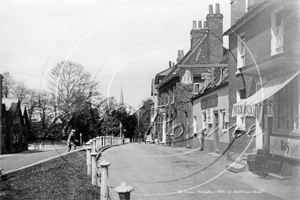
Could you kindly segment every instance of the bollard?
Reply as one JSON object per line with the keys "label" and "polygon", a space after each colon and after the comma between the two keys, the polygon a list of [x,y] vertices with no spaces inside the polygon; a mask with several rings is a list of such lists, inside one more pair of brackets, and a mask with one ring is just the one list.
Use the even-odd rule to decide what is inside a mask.
{"label": "bollard", "polygon": [[97,185],[97,170],[96,161],[96,157],[97,153],[96,152],[92,152],[91,154],[92,160],[92,185]]}
{"label": "bollard", "polygon": [[130,200],[130,191],[131,193],[134,189],[134,188],[128,185],[127,184],[126,182],[122,182],[120,186],[116,187],[115,190],[119,195],[120,200]]}
{"label": "bollard", "polygon": [[111,164],[105,160],[104,160],[100,163],[101,169],[101,183],[100,196],[100,200],[108,200],[109,193],[108,178],[108,166]]}
{"label": "bollard", "polygon": [[[92,147],[91,146],[87,146],[86,149],[86,153],[87,167],[87,174],[90,175],[91,175],[92,167],[92,165],[91,160],[92,162],[91,157],[91,151]],[[88,145],[89,145],[89,143],[85,143]]]}
{"label": "bollard", "polygon": [[100,136],[96,137],[96,151],[98,152],[100,149],[100,137],[98,137]]}

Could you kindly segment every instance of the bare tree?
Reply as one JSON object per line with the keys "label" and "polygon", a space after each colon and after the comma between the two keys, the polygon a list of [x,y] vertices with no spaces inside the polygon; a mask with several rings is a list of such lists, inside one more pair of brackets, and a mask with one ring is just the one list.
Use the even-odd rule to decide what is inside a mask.
{"label": "bare tree", "polygon": [[15,89],[14,87],[13,93],[14,97],[18,98],[21,102],[30,94],[30,91],[23,81],[17,83]]}
{"label": "bare tree", "polygon": [[3,75],[4,79],[3,77],[3,86],[2,90],[3,94],[3,97],[8,98],[13,92],[15,84],[15,80],[14,79],[10,74],[9,72],[4,72]]}

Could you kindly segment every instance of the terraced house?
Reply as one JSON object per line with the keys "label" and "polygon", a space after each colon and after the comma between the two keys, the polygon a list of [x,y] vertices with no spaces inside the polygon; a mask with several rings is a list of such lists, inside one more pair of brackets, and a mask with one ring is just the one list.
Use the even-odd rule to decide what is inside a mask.
{"label": "terraced house", "polygon": [[[300,41],[300,6],[299,1],[288,0],[284,1],[275,0],[271,1],[255,1],[235,0],[232,3],[232,13],[233,17],[232,27],[223,34],[229,36],[230,59],[229,64],[229,100],[230,126],[236,125],[235,129],[231,130],[230,135],[231,142],[235,134],[243,135],[235,141],[228,155],[229,158],[234,160],[242,155],[248,154],[248,162],[250,170],[256,173],[267,173],[277,176],[285,177],[299,174],[300,148],[300,130],[299,81],[300,59],[299,55]],[[244,8],[244,12],[240,11]]]}
{"label": "terraced house", "polygon": [[214,13],[212,4],[209,7],[209,12],[206,17],[206,21],[193,22],[193,28],[190,33],[191,37],[191,46],[189,51],[184,55],[183,50],[178,51],[177,63],[172,66],[171,62],[169,68],[157,74],[153,82],[152,92],[153,98],[157,99],[152,106],[152,120],[153,126],[152,133],[159,143],[176,146],[191,147],[193,148],[200,145],[193,141],[193,128],[192,103],[190,99],[194,94],[199,92],[201,88],[213,78],[213,72],[216,67],[224,67],[220,63],[226,51],[223,47],[223,41],[222,37],[223,31],[223,16],[220,12],[220,5],[216,4]]}

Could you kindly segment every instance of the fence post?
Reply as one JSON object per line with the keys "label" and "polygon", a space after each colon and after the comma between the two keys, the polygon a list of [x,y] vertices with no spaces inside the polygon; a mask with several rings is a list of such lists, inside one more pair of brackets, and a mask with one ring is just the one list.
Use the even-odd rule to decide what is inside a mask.
{"label": "fence post", "polygon": [[96,152],[92,152],[91,154],[92,160],[92,185],[97,185],[97,171],[96,167],[97,169],[96,162],[96,157],[97,153]]}
{"label": "fence post", "polygon": [[91,160],[92,162],[91,157],[91,150],[92,148],[89,144],[91,143],[87,143],[88,145],[86,148],[86,152],[87,166],[87,174],[90,175],[91,175],[91,172],[92,168],[90,167],[92,167],[91,163],[92,165]]}
{"label": "fence post", "polygon": [[100,149],[100,138],[98,135],[96,138],[96,151],[98,152]]}
{"label": "fence post", "polygon": [[100,136],[99,142],[100,146],[100,149],[104,148],[103,147],[103,139],[102,141],[103,136]]}
{"label": "fence post", "polygon": [[130,192],[131,192],[135,189],[131,186],[127,185],[127,183],[126,182],[122,182],[120,186],[116,187],[115,190],[119,195],[120,200],[130,200]]}
{"label": "fence post", "polygon": [[109,195],[108,178],[108,166],[111,164],[105,160],[104,160],[100,163],[101,169],[101,179],[100,200],[107,200]]}
{"label": "fence post", "polygon": [[96,152],[96,140],[97,139],[93,138],[92,143],[92,152]]}

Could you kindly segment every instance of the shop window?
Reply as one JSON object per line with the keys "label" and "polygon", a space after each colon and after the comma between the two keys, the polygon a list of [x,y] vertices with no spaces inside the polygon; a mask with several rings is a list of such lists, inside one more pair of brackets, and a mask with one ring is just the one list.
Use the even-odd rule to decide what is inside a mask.
{"label": "shop window", "polygon": [[299,126],[300,121],[299,112],[300,105],[299,107],[299,75],[296,77],[289,83],[283,88],[274,95],[274,109],[270,111],[271,113],[274,110],[274,130],[279,132],[282,131],[286,131],[290,132],[294,130],[298,133],[300,129]]}
{"label": "shop window", "polygon": [[221,123],[222,130],[228,130],[229,128],[229,111],[227,108],[226,110],[222,110],[221,112],[222,116],[222,125]]}
{"label": "shop window", "polygon": [[274,55],[278,54],[279,53],[283,53],[283,15],[282,8],[272,13],[272,24],[271,33],[272,37],[271,42],[271,54]]}
{"label": "shop window", "polygon": [[241,68],[241,67],[245,66],[245,35],[243,34],[239,36],[238,35],[238,39],[237,42],[238,40],[237,48],[238,46],[237,56],[238,60],[237,58],[237,68]]}

